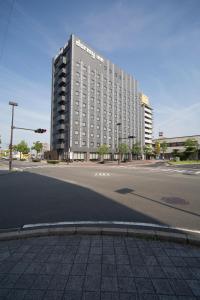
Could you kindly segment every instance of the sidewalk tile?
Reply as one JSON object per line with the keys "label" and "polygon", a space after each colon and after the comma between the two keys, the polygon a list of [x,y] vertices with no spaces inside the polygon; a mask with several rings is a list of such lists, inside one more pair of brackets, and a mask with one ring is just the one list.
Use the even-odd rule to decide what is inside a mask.
{"label": "sidewalk tile", "polygon": [[166,276],[161,267],[157,266],[147,266],[148,272],[151,278],[166,278]]}
{"label": "sidewalk tile", "polygon": [[186,296],[193,296],[192,292],[185,280],[179,279],[169,279],[169,281],[176,295],[181,296],[181,295]]}
{"label": "sidewalk tile", "polygon": [[[27,290],[23,289],[11,289],[10,288],[9,293],[6,298],[6,300],[10,300],[8,299],[13,300],[11,299],[16,300],[22,300],[27,292]],[[1,298],[1,294],[0,297],[1,300],[2,298],[3,300],[3,297]]]}
{"label": "sidewalk tile", "polygon": [[191,269],[187,267],[177,267],[177,270],[180,275],[180,278],[185,279],[196,279],[195,273],[193,273]]}
{"label": "sidewalk tile", "polygon": [[56,271],[58,267],[58,264],[56,263],[42,263],[41,267],[40,274],[47,275],[55,274]]}
{"label": "sidewalk tile", "polygon": [[117,275],[119,276],[123,276],[132,277],[133,275],[132,269],[131,269],[130,265],[117,265]]}
{"label": "sidewalk tile", "polygon": [[70,271],[72,267],[72,264],[70,264],[60,263],[59,265],[58,263],[57,269],[56,267],[55,273],[59,275],[69,275]]}
{"label": "sidewalk tile", "polygon": [[38,275],[36,279],[31,288],[33,289],[37,289],[42,290],[47,289],[51,281],[52,275]]}
{"label": "sidewalk tile", "polygon": [[101,263],[102,257],[102,255],[100,254],[89,254],[88,261],[88,263],[95,263],[93,264],[98,263],[96,264]]}
{"label": "sidewalk tile", "polygon": [[57,274],[52,277],[54,278],[51,278],[50,285],[49,283],[48,289],[59,290],[64,290],[66,286],[68,278],[68,276],[61,275],[57,275]]}
{"label": "sidewalk tile", "polygon": [[63,291],[51,290],[47,290],[47,292],[46,292],[44,297],[43,300],[62,300],[63,295]]}
{"label": "sidewalk tile", "polygon": [[141,299],[138,294],[134,293],[120,293],[120,298],[118,299],[123,300],[140,300]]}
{"label": "sidewalk tile", "polygon": [[115,264],[115,256],[113,255],[102,255],[102,263],[105,264]]}
{"label": "sidewalk tile", "polygon": [[153,284],[156,290],[157,294],[163,294],[170,295],[174,295],[174,293],[172,289],[168,280],[166,279],[152,279]]}
{"label": "sidewalk tile", "polygon": [[101,292],[101,300],[120,300],[119,295],[117,292]]}
{"label": "sidewalk tile", "polygon": [[83,295],[82,300],[101,300],[100,292],[95,292],[91,291],[89,292],[84,292]]}
{"label": "sidewalk tile", "polygon": [[72,290],[77,291],[75,290],[80,291],[82,290],[82,288],[84,280],[84,276],[69,276],[69,278],[66,286],[66,290]]}
{"label": "sidewalk tile", "polygon": [[90,275],[85,277],[84,288],[85,291],[100,291],[101,279],[101,277],[99,276],[94,275]]}
{"label": "sidewalk tile", "polygon": [[167,278],[181,279],[181,276],[177,268],[172,266],[166,266],[162,267],[162,268]]}
{"label": "sidewalk tile", "polygon": [[86,271],[87,264],[79,263],[81,264],[76,263],[74,264],[73,264],[70,274],[73,275],[85,275]]}
{"label": "sidewalk tile", "polygon": [[89,275],[100,275],[101,277],[101,264],[93,263],[95,264],[91,263],[88,263],[87,265],[86,274]]}
{"label": "sidewalk tile", "polygon": [[18,279],[16,283],[15,288],[27,289],[31,288],[31,287],[35,281],[37,277],[37,275],[35,274],[24,274],[22,275],[21,275],[19,279]]}
{"label": "sidewalk tile", "polygon": [[129,277],[118,277],[118,281],[119,291],[122,292],[136,292],[136,286],[133,278]]}
{"label": "sidewalk tile", "polygon": [[26,269],[27,269],[30,264],[29,262],[19,262],[10,270],[10,274],[11,273],[21,274],[24,273]]}
{"label": "sidewalk tile", "polygon": [[118,291],[117,277],[104,277],[106,276],[102,277],[102,281],[101,288],[102,291],[114,292]]}
{"label": "sidewalk tile", "polygon": [[82,300],[82,292],[76,291],[65,291],[64,295],[63,296],[62,300]]}
{"label": "sidewalk tile", "polygon": [[29,291],[26,293],[24,298],[22,299],[25,300],[43,300],[44,294],[45,292],[41,290],[33,290]]}
{"label": "sidewalk tile", "polygon": [[148,278],[149,276],[149,274],[146,266],[132,266],[132,268],[133,276],[136,277]]}
{"label": "sidewalk tile", "polygon": [[126,264],[130,264],[129,257],[128,255],[116,255],[116,264],[122,264],[122,265]]}
{"label": "sidewalk tile", "polygon": [[196,296],[200,296],[200,281],[196,280],[186,280],[186,281],[191,289],[194,295]]}
{"label": "sidewalk tile", "polygon": [[138,293],[154,293],[154,288],[152,283],[150,279],[144,278],[135,278],[135,281]]}
{"label": "sidewalk tile", "polygon": [[28,274],[39,274],[41,270],[43,265],[42,263],[32,262],[31,264],[30,262],[28,268],[26,268],[25,273]]}
{"label": "sidewalk tile", "polygon": [[102,276],[116,276],[117,274],[116,265],[112,264],[102,264]]}

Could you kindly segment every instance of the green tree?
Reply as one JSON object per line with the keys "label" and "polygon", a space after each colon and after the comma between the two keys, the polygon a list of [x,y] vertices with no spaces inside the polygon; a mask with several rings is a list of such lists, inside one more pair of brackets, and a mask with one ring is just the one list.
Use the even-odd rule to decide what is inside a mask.
{"label": "green tree", "polygon": [[141,155],[142,151],[142,149],[139,143],[137,143],[133,145],[132,148],[132,154],[137,157],[138,160],[138,156]]}
{"label": "green tree", "polygon": [[184,144],[185,149],[184,153],[187,159],[197,159],[198,153],[198,141],[195,139],[187,139]]}
{"label": "green tree", "polygon": [[145,156],[146,159],[150,157],[151,156],[153,151],[152,152],[152,147],[149,145],[145,145],[143,148],[143,149]]}
{"label": "green tree", "polygon": [[40,141],[35,141],[37,142],[33,143],[33,145],[31,149],[36,151],[37,153],[37,157],[39,152],[40,153],[42,151],[43,145]]}
{"label": "green tree", "polygon": [[176,157],[180,157],[180,154],[179,149],[173,149],[172,154],[173,159],[174,159],[175,161]]}
{"label": "green tree", "polygon": [[164,156],[167,150],[168,146],[166,141],[164,141],[160,143],[160,147],[162,151],[163,159],[164,157]]}
{"label": "green tree", "polygon": [[123,143],[122,143],[120,144],[119,145],[119,149],[120,158],[121,160],[121,156],[123,160],[123,156],[128,153],[129,153],[129,146],[127,144]]}
{"label": "green tree", "polygon": [[20,152],[20,160],[21,158],[21,154],[28,154],[30,150],[30,148],[29,148],[27,143],[23,140],[18,144],[14,146],[14,148],[15,150]]}
{"label": "green tree", "polygon": [[155,153],[158,157],[160,154],[160,143],[161,142],[157,141],[155,143]]}
{"label": "green tree", "polygon": [[104,144],[100,146],[99,147],[97,150],[98,155],[99,154],[102,161],[103,163],[104,161],[104,155],[107,154],[108,154],[109,150],[109,149],[108,145]]}

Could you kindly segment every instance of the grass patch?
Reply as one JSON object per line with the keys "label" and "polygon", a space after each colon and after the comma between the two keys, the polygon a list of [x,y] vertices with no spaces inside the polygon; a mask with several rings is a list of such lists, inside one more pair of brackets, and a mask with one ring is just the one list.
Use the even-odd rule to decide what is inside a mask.
{"label": "grass patch", "polygon": [[184,161],[169,161],[168,163],[171,165],[183,165],[196,164],[200,164],[200,160],[188,160]]}

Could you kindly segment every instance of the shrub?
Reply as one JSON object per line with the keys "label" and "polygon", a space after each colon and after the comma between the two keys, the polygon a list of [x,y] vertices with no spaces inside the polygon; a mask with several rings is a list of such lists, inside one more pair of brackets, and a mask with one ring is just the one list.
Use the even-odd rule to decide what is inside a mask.
{"label": "shrub", "polygon": [[60,163],[59,162],[59,160],[47,160],[47,163],[54,164]]}
{"label": "shrub", "polygon": [[32,161],[35,162],[40,162],[42,160],[38,158],[33,158]]}

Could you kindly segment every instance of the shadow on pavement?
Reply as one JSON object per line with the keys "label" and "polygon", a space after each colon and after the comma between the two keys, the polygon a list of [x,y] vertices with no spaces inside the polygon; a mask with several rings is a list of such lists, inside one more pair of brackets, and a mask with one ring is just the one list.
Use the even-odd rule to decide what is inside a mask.
{"label": "shadow on pavement", "polygon": [[122,221],[143,222],[161,224],[160,222],[146,215],[129,208],[126,206],[100,194],[95,192],[90,189],[70,183],[42,175],[28,172],[24,172],[5,176],[2,176],[0,182],[1,197],[0,206],[0,229],[16,228],[28,224],[50,222],[73,221]]}
{"label": "shadow on pavement", "polygon": [[[186,210],[176,207],[173,206],[173,205],[167,204],[162,202],[145,196],[140,194],[135,193],[134,190],[128,188],[124,188],[122,189],[116,190],[115,192],[122,194],[131,194],[141,198],[158,204],[164,206],[180,211],[185,213],[199,217],[200,217],[200,215],[196,213]],[[179,204],[188,204],[184,199],[179,198],[180,202]],[[165,201],[167,200],[167,197],[163,197],[161,200]],[[178,200],[178,198],[175,197],[173,198]],[[177,204],[179,203],[175,203],[176,201],[175,202],[174,200],[174,204]],[[170,198],[168,199],[169,201],[170,199]],[[173,199],[172,197],[171,200]],[[183,202],[185,201],[185,203]]]}

